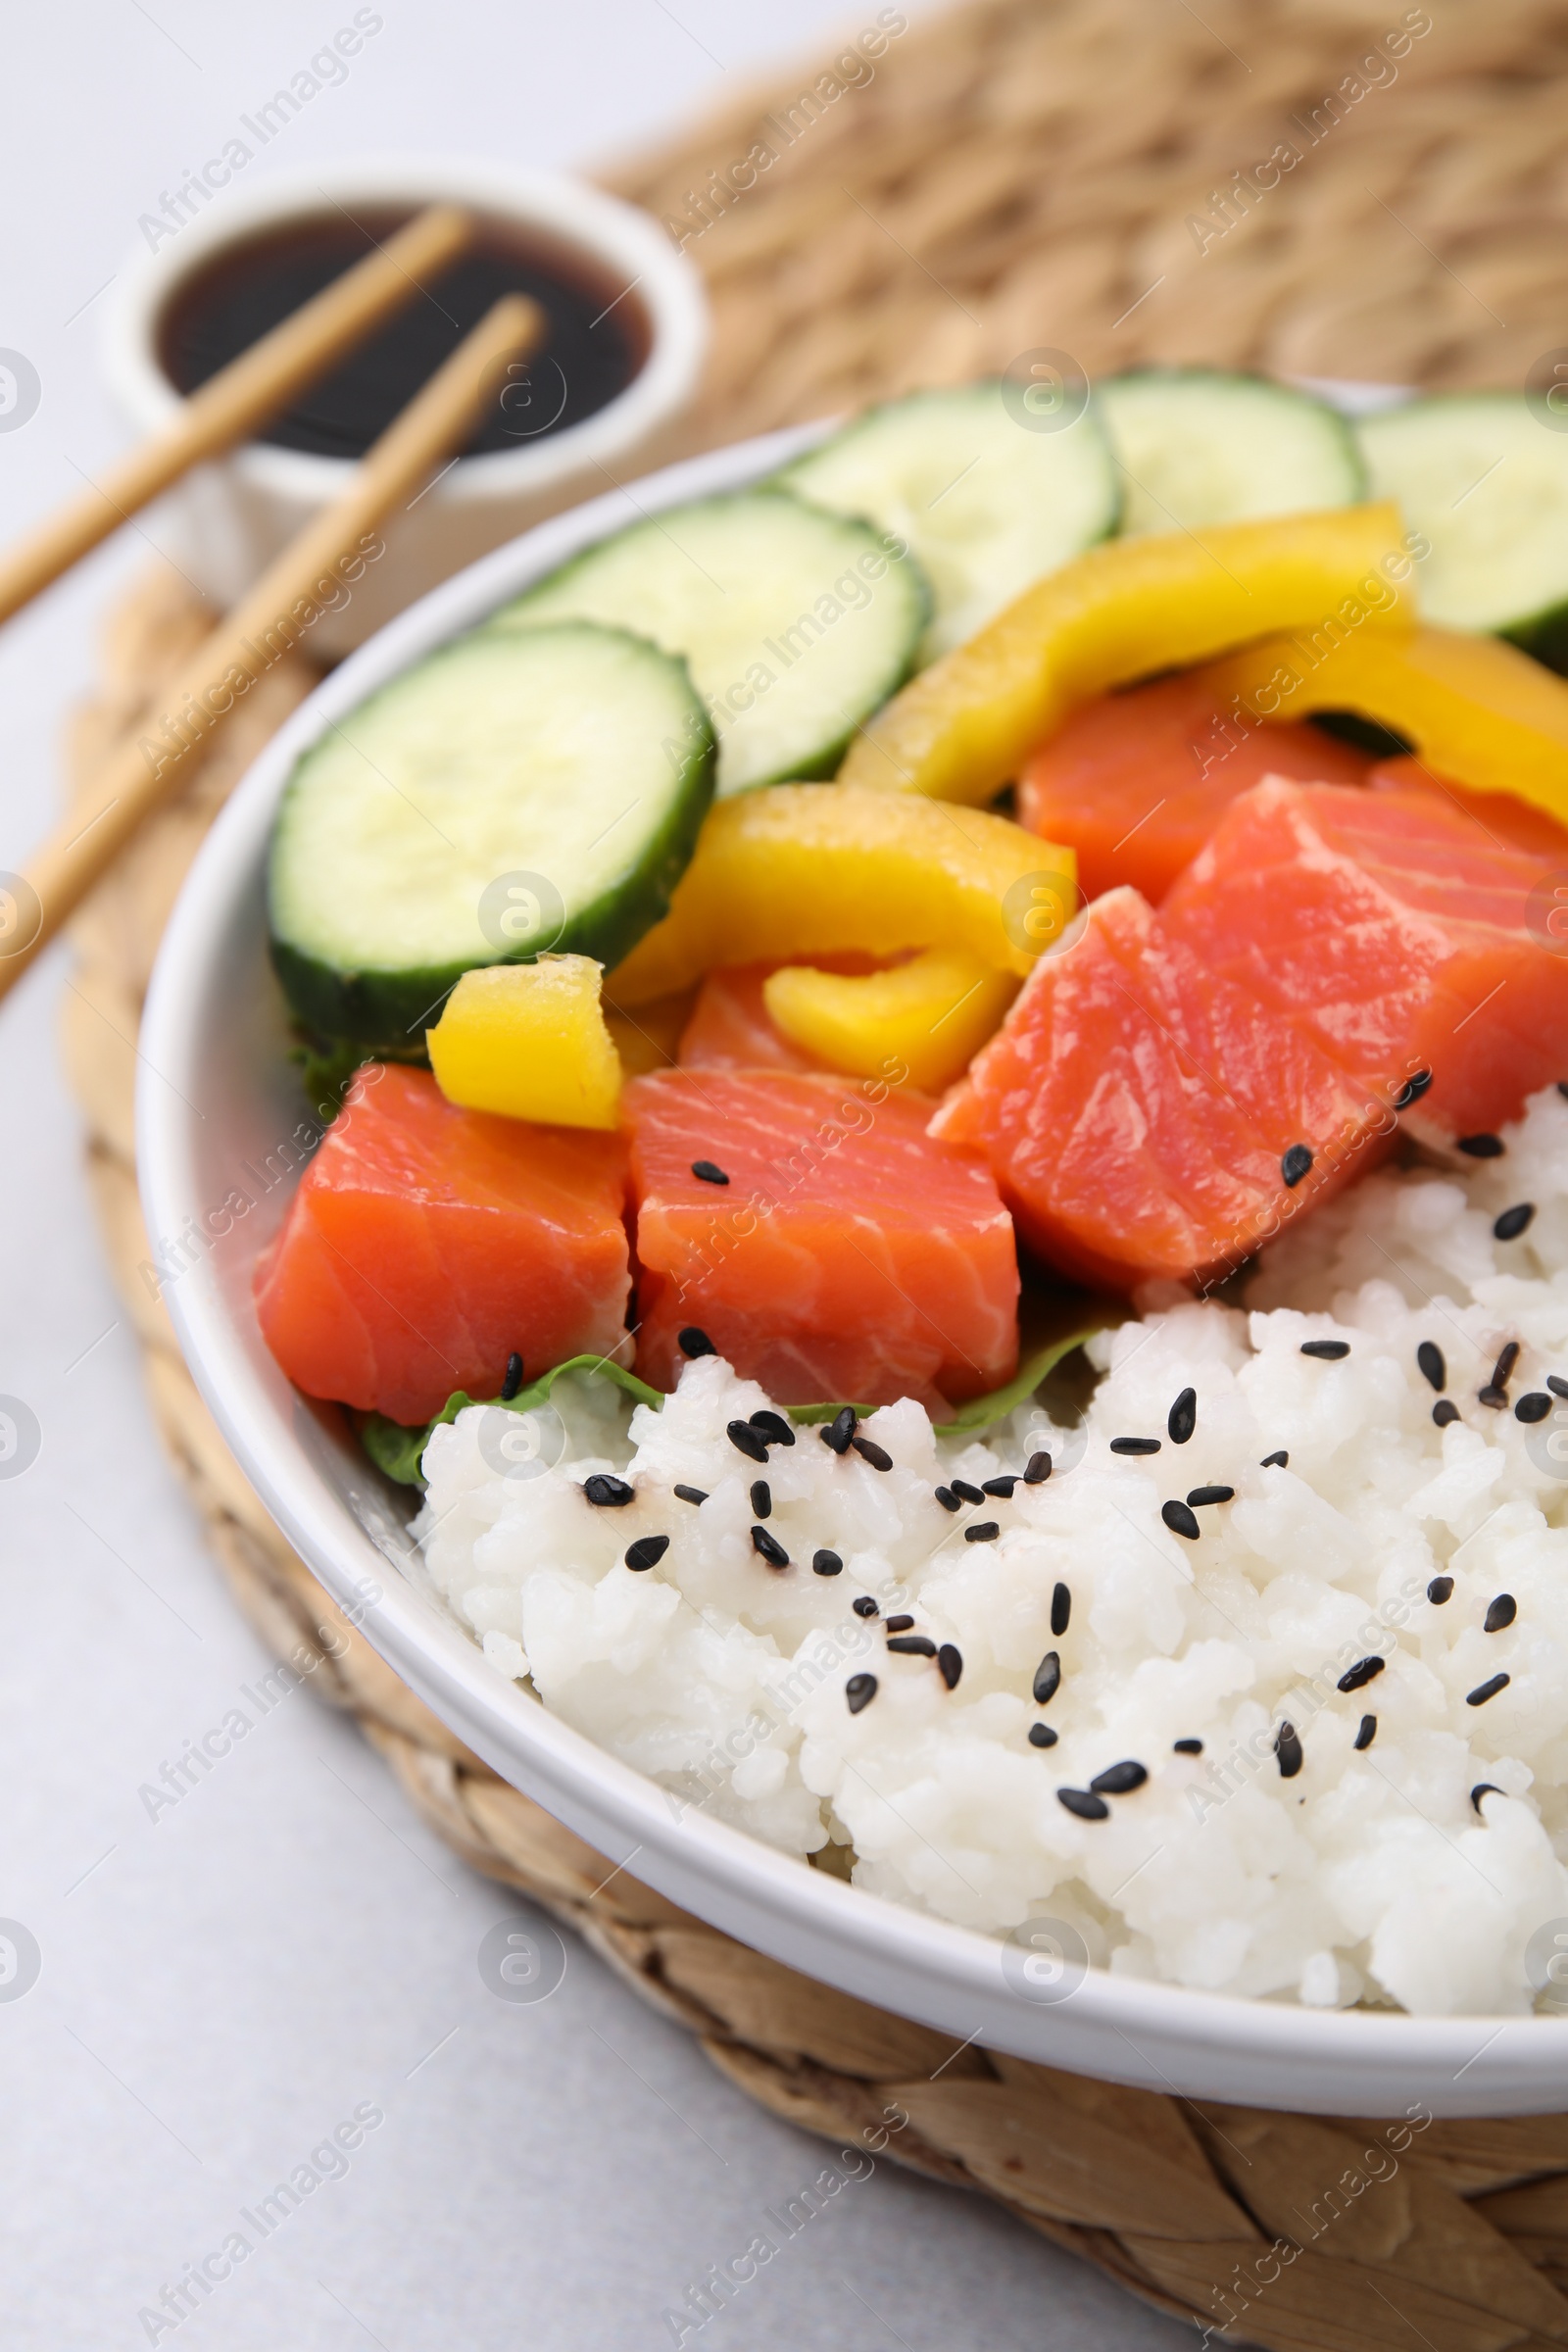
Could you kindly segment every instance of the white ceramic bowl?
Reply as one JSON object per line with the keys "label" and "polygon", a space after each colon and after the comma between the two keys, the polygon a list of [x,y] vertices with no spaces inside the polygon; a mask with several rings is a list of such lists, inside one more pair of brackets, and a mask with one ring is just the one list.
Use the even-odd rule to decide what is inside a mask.
{"label": "white ceramic bowl", "polygon": [[[390,156],[310,168],[232,185],[151,250],[139,246],[118,275],[105,319],[102,364],[112,395],[138,435],[166,427],[184,404],[158,360],[159,323],[181,284],[227,245],[332,209],[416,209],[436,202],[455,202],[584,256],[599,276],[641,308],[649,338],[645,362],[622,393],[577,424],[508,450],[464,459],[383,531],[387,556],[367,571],[349,603],[320,619],[312,646],[332,659],[356,647],[425,590],[548,516],[662,462],[696,386],[708,342],[708,312],[700,276],[650,216],[580,181],[492,162]],[[354,463],[253,441],[182,481],[167,509],[172,554],[220,608],[228,608],[289,539],[347,486]]]}
{"label": "white ceramic bowl", "polygon": [[[286,1062],[282,1004],[267,966],[263,899],[265,845],[279,793],[298,754],[373,689],[581,548],[644,513],[759,478],[814,435],[774,435],[677,466],[636,486],[636,504],[615,493],[540,527],[429,595],[327,679],[268,747],[213,828],[178,901],[158,960],[140,1043],[138,1148],[146,1221],[157,1253],[185,1263],[163,1290],[195,1378],[243,1469],[303,1558],[399,1674],[490,1764],[619,1864],[718,1928],[815,1978],[965,2039],[1088,2074],[1191,2096],[1328,2113],[1479,2115],[1555,2111],[1568,2103],[1568,2032],[1548,2018],[1433,2020],[1371,2012],[1330,2013],[1195,1992],[1091,1970],[1074,1983],[985,1937],[858,1891],[689,1808],[601,1750],[497,1673],[423,1588],[403,1532],[408,1500],[381,1484],[330,1411],[310,1406],[284,1381],[263,1345],[250,1300],[251,1266],[280,1218],[289,1186],[266,1173],[305,1109]],[[258,1204],[220,1239],[205,1222],[239,1189]]]}

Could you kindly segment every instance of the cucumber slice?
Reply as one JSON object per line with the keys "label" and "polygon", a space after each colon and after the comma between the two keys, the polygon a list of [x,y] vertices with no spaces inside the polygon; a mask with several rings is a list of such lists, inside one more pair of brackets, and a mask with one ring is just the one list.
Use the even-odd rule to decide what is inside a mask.
{"label": "cucumber slice", "polygon": [[472,634],[447,646],[381,689],[303,755],[280,805],[270,854],[269,906],[273,961],[294,1013],[316,1034],[356,1041],[406,1057],[423,1053],[423,1030],[465,969],[555,952],[580,953],[612,967],[664,912],[711,799],[716,747],[683,663],[631,634],[575,623],[515,635]]}
{"label": "cucumber slice", "polygon": [[916,393],[873,409],[783,471],[781,482],[799,495],[834,512],[863,515],[907,542],[930,576],[936,609],[923,652],[931,659],[968,637],[1030,584],[1114,530],[1120,506],[1118,479],[1105,436],[1092,413],[1055,431],[1027,430],[1005,407],[1000,382],[992,381],[958,389]]}
{"label": "cucumber slice", "polygon": [[1417,590],[1423,619],[1448,629],[1504,634],[1557,669],[1568,664],[1568,436],[1542,423],[1518,394],[1446,395],[1420,400],[1363,420],[1356,427],[1375,496],[1395,498],[1410,527],[1430,541],[1431,553],[1420,565]]}
{"label": "cucumber slice", "polygon": [[777,781],[831,776],[855,730],[908,675],[928,614],[928,591],[917,563],[888,547],[869,524],[829,515],[774,488],[721,496],[665,511],[594,547],[492,617],[487,630],[508,633],[573,616],[634,630],[686,659],[720,740],[716,789],[721,797]]}
{"label": "cucumber slice", "polygon": [[1125,478],[1122,530],[1125,535],[1178,530],[1355,503],[1366,495],[1362,463],[1351,429],[1344,417],[1312,394],[1256,377],[1196,368],[1151,368],[1107,379],[1094,396]]}

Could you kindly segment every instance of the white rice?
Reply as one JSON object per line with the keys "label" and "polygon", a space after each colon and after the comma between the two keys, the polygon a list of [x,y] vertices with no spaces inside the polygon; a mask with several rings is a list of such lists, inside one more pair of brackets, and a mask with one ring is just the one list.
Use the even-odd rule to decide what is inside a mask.
{"label": "white rice", "polygon": [[[1249,1311],[1172,1298],[1092,1346],[1102,1378],[1080,1430],[1053,1430],[1035,1405],[976,1444],[940,1443],[912,1400],[879,1411],[865,1432],[895,1459],[891,1473],[834,1453],[810,1428],[756,1465],[723,1433],[768,1400],[715,1358],[693,1361],[662,1411],[607,1401],[603,1385],[559,1384],[560,1416],[539,1419],[547,1457],[511,1470],[496,1449],[497,1408],[474,1408],[432,1437],[420,1535],[433,1583],[503,1673],[528,1679],[544,1704],[667,1788],[672,1806],[701,1805],[792,1854],[832,1854],[860,1886],[996,1936],[1046,1912],[1078,1928],[1094,1960],[1128,1975],[1327,2007],[1368,2000],[1427,2013],[1522,2012],[1534,2003],[1525,1947],[1568,1911],[1568,1404],[1527,1427],[1510,1404],[1568,1367],[1568,1101],[1548,1089],[1489,1162],[1372,1176],[1279,1243],[1252,1280]],[[952,1516],[933,1496],[938,1482],[1018,1470],[1039,1446],[1056,1461],[1050,1481]],[[858,1594],[962,1654],[956,1690],[927,1657],[888,1655],[882,1622],[852,1613]],[[1147,1766],[1149,1783],[1084,1821],[1056,1796],[1126,1758]],[[765,1477],[790,1568],[770,1569],[753,1548],[751,1485]],[[1197,1544],[1162,1524],[1161,1503],[1209,1483],[1234,1487],[1234,1501],[1200,1507]],[[1441,1348],[1460,1421],[1440,1430],[1415,1350],[1427,1339]],[[581,1492],[591,1471],[621,1473],[636,1487],[629,1506],[596,1509]],[[1476,1399],[1506,1341],[1521,1345],[1503,1410]],[[1182,1447],[1166,1435],[1170,1403],[1189,1385],[1198,1393],[1197,1434]],[[1492,1220],[1523,1200],[1537,1204],[1525,1236],[1500,1245]],[[1286,1780],[1274,1748],[1282,1720],[1297,1727],[1305,1764]],[[1061,1688],[1044,1708],[1030,1694],[1036,1668],[1056,1649]],[[633,1538],[671,1538],[651,1572],[621,1564]],[[1346,1695],[1338,1678],[1375,1653],[1387,1669]],[[1506,1592],[1518,1609],[1505,1631],[1482,1630],[1490,1603]],[[1156,1455],[1116,1456],[1110,1439],[1159,1437]],[[1348,1341],[1344,1361],[1303,1357],[1302,1341]],[[876,1695],[852,1715],[845,1683],[869,1671]],[[1056,1584],[1072,1593],[1068,1631],[1050,1630]],[[842,1575],[812,1574],[817,1546],[843,1555]],[[964,1527],[997,1520],[1000,1540],[968,1544]],[[1507,1686],[1479,1706],[1466,1696],[1501,1673]],[[1060,1734],[1050,1750],[1027,1741],[1039,1720]],[[1436,1577],[1453,1578],[1446,1605],[1425,1596]],[[1365,1714],[1378,1725],[1364,1753],[1352,1744]],[[674,1497],[677,1482],[709,1494],[700,1507]]]}

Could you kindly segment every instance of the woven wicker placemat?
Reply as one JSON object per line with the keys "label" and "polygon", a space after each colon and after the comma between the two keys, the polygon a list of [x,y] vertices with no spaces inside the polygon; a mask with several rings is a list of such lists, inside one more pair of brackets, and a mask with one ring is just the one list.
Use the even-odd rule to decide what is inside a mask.
{"label": "woven wicker placemat", "polygon": [[[1568,14],[1528,4],[1414,9],[1146,0],[987,1],[856,43],[716,116],[663,157],[608,178],[666,219],[707,277],[716,316],[713,357],[687,441],[699,447],[920,384],[956,381],[1042,347],[1066,352],[1091,375],[1152,357],[1438,384],[1516,382],[1561,331],[1568,182],[1556,149],[1568,83]],[[1568,2118],[1391,2127],[1208,2107],[1095,2082],[952,2041],[808,1981],[704,1926],[608,1863],[469,1754],[347,1624],[265,1514],[202,1405],[148,1284],[132,1156],[135,1040],[152,955],[189,859],[230,786],[316,677],[297,655],[256,688],[218,750],[76,921],[64,1048],[88,1123],[88,1164],[110,1257],[139,1339],[158,1421],[242,1608],[280,1655],[315,1659],[310,1686],[355,1715],[424,1816],[473,1867],[546,1906],[702,2044],[736,2084],[785,2118],[836,2140],[876,2132],[889,2107],[905,2120],[886,2152],[942,2180],[982,2190],[1160,2309],[1284,2352],[1378,2352],[1408,2340],[1442,2352],[1520,2352],[1568,2340]],[[157,571],[111,616],[96,699],[75,722],[69,763],[78,789],[110,742],[132,725],[212,618],[172,572]]]}

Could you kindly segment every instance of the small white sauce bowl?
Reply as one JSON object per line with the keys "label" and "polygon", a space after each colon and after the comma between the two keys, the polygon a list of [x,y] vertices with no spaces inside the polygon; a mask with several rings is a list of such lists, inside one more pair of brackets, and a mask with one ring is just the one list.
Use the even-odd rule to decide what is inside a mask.
{"label": "small white sauce bowl", "polygon": [[[311,632],[311,652],[331,660],[354,648],[429,588],[532,525],[661,463],[694,393],[708,345],[709,317],[700,275],[650,216],[583,182],[490,162],[393,157],[318,167],[228,186],[176,228],[136,250],[117,277],[105,318],[102,364],[112,396],[138,437],[167,427],[184,404],[159,360],[159,325],[181,287],[226,246],[335,212],[414,212],[438,201],[460,204],[565,255],[580,253],[588,273],[640,310],[647,354],[631,382],[602,409],[577,423],[508,450],[464,458],[382,531],[387,553],[367,569],[348,602],[322,615]],[[296,532],[345,488],[354,463],[256,441],[191,473],[170,496],[166,544],[176,563],[220,608],[228,608]]]}

